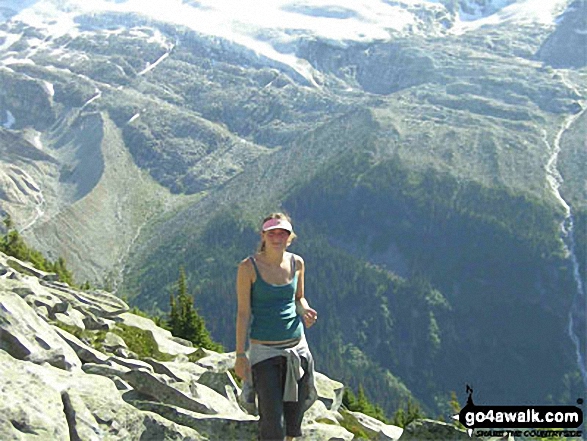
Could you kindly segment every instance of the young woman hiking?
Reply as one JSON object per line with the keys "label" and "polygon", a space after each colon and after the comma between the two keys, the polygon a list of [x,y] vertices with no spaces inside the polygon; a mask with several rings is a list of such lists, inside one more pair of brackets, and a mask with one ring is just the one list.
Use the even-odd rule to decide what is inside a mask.
{"label": "young woman hiking", "polygon": [[[295,237],[289,217],[282,213],[273,213],[263,220],[261,231],[261,243],[258,252],[242,261],[238,268],[236,289],[238,305],[236,324],[236,356],[235,371],[240,378],[253,384],[259,412],[259,435],[261,440],[291,440],[302,435],[301,426],[303,415],[315,399],[314,374],[314,363],[304,335],[304,326],[309,327],[316,323],[319,314],[309,306],[304,294],[304,261],[300,256],[285,251]],[[248,337],[249,351],[245,352]]]}

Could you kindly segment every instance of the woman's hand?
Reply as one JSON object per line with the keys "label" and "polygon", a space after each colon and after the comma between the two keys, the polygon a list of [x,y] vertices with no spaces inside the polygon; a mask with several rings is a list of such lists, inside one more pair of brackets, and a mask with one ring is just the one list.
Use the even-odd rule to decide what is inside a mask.
{"label": "woman's hand", "polygon": [[249,361],[247,357],[239,356],[236,360],[234,369],[237,376],[244,381],[248,379],[250,375],[250,365]]}
{"label": "woman's hand", "polygon": [[303,308],[303,310],[301,314],[306,328],[309,328],[315,324],[317,320],[318,316],[318,315],[317,311],[312,308],[308,306]]}

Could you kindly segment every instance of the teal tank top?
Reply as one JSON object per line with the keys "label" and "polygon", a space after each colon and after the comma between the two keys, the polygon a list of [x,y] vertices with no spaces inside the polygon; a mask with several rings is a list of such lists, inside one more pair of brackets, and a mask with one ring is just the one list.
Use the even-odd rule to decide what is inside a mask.
{"label": "teal tank top", "polygon": [[294,276],[290,283],[282,285],[275,285],[265,282],[261,276],[254,258],[250,258],[256,273],[256,279],[251,288],[251,308],[252,318],[250,328],[250,338],[265,341],[279,341],[297,338],[303,336],[303,326],[300,316],[296,313],[295,296],[297,285],[297,274],[295,270],[295,260],[292,255],[292,269]]}

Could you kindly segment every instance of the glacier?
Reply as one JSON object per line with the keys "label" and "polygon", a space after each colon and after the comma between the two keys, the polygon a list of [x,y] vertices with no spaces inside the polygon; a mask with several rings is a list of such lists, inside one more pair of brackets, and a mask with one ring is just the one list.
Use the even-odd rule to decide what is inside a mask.
{"label": "glacier", "polygon": [[[503,22],[525,24],[536,22],[555,25],[557,17],[571,0],[495,0],[486,2],[482,9],[475,0],[462,1],[458,13],[450,12],[440,0],[288,0],[258,0],[254,2],[243,2],[239,0],[169,0],[165,2],[146,2],[142,0],[54,0],[27,1],[8,0],[4,4],[0,22],[8,20],[20,21],[45,31],[52,39],[66,34],[75,35],[81,33],[76,17],[109,12],[142,14],[155,20],[187,27],[203,34],[222,38],[243,46],[262,56],[292,68],[315,87],[319,87],[315,80],[315,73],[307,61],[295,56],[295,42],[303,38],[319,38],[330,41],[343,42],[367,42],[392,40],[399,35],[415,34],[428,35],[435,32],[439,35],[460,34],[485,26],[496,26]],[[431,30],[430,19],[422,19],[424,15],[439,23]],[[10,35],[4,35],[5,44],[12,39]]]}

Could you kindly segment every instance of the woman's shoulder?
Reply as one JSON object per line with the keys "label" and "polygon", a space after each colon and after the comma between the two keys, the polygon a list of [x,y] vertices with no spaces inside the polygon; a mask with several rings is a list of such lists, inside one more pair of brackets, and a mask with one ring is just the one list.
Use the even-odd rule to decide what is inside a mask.
{"label": "woman's shoulder", "polygon": [[253,268],[252,257],[254,256],[248,256],[241,261],[238,266],[239,270],[243,270],[247,272],[249,272],[255,268]]}
{"label": "woman's shoulder", "polygon": [[296,268],[300,269],[304,267],[304,262],[303,258],[299,255],[292,253],[290,253],[294,259],[296,264]]}

